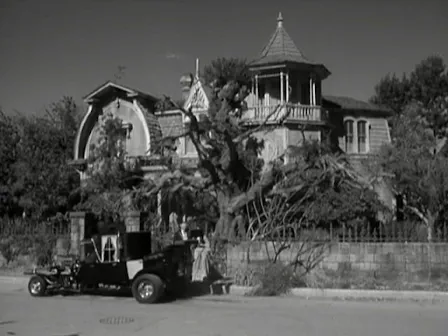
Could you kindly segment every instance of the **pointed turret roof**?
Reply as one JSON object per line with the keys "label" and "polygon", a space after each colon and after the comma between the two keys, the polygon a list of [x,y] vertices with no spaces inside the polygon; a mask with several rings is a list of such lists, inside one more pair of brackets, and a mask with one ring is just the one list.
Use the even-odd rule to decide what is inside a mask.
{"label": "pointed turret roof", "polygon": [[325,78],[330,74],[323,64],[315,62],[307,58],[297,47],[292,39],[283,26],[283,18],[280,12],[277,19],[277,26],[275,31],[268,42],[259,55],[250,65],[252,67],[263,66],[265,65],[290,63],[303,64],[313,66],[323,67],[326,73]]}

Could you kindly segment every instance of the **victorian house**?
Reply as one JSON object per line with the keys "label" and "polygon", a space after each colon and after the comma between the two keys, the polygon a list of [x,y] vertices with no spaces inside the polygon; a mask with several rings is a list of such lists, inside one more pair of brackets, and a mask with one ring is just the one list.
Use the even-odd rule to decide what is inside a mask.
{"label": "victorian house", "polygon": [[[390,142],[390,134],[387,121],[391,111],[368,103],[347,97],[326,96],[322,91],[322,83],[331,74],[324,64],[308,59],[296,45],[285,29],[281,13],[277,19],[275,30],[260,54],[250,64],[250,70],[253,77],[251,94],[247,97],[248,110],[243,116],[245,123],[250,127],[264,121],[268,117],[268,123],[277,123],[282,119],[282,124],[270,133],[262,135],[265,142],[265,148],[262,155],[266,162],[284,154],[286,160],[291,159],[288,149],[301,144],[303,137],[322,141],[330,133],[332,139],[325,139],[339,145],[340,149],[349,154],[355,164],[362,170],[361,159],[379,149],[382,144]],[[123,120],[127,131],[126,144],[127,155],[134,160],[137,169],[145,176],[150,177],[153,173],[164,169],[163,159],[157,155],[153,145],[164,136],[179,135],[188,124],[188,120],[179,110],[157,111],[156,107],[157,97],[129,87],[112,82],[106,82],[86,96],[84,100],[88,105],[88,110],[82,121],[77,135],[74,161],[84,179],[83,168],[88,157],[90,145],[95,143],[98,136],[98,116],[105,111],[110,111]],[[184,108],[191,108],[195,114],[205,113],[209,106],[211,97],[209,89],[202,81],[196,64],[196,73],[182,76],[180,81]],[[195,147],[186,139],[180,138],[177,148],[177,160],[179,164],[194,167],[196,160]],[[394,196],[383,186],[379,186],[378,191],[387,203],[392,204]]]}

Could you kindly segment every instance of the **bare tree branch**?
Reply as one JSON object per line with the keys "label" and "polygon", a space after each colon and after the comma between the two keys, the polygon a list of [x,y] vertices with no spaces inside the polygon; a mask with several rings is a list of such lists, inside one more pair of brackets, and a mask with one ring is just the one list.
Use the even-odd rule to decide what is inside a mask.
{"label": "bare tree branch", "polygon": [[[192,110],[192,105],[188,110],[182,107],[167,96],[164,98],[171,103],[170,104],[180,111],[189,118],[189,129],[183,134],[190,139],[195,147],[201,165],[209,174],[215,184],[219,181],[219,176],[214,165],[210,161],[207,154],[207,150],[201,140],[203,132],[200,128],[199,123],[195,115]],[[196,97],[199,93],[199,87],[194,94]],[[180,138],[181,136],[176,137]]]}
{"label": "bare tree branch", "polygon": [[[281,105],[278,105],[272,112],[267,115],[261,124],[254,128],[252,128],[243,133],[237,137],[233,140],[236,143],[240,143],[248,138],[254,134],[261,131],[265,131],[267,132],[278,127],[277,125],[281,125],[288,117],[290,113],[290,112],[285,113],[280,119],[276,120],[276,126],[271,126],[267,125],[271,117],[275,115],[285,107],[285,104]],[[240,122],[244,124],[244,120]]]}
{"label": "bare tree branch", "polygon": [[428,225],[428,220],[426,216],[418,209],[417,208],[412,206],[406,205],[406,208],[410,210],[413,213],[419,217],[425,224],[426,225]]}

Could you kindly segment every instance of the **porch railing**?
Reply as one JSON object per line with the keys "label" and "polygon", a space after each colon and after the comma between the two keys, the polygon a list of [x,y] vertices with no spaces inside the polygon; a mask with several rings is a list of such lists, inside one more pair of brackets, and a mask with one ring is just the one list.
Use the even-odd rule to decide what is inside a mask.
{"label": "porch railing", "polygon": [[281,107],[279,105],[257,106],[249,107],[243,116],[242,119],[248,122],[262,122],[267,119],[268,122],[276,122],[283,119],[286,121],[307,122],[321,122],[325,121],[323,117],[322,111],[320,106],[313,106],[297,104],[288,104]]}

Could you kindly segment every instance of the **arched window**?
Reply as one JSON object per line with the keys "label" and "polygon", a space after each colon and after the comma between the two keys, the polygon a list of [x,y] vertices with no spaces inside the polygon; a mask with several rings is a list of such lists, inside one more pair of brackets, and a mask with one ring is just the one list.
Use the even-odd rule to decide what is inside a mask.
{"label": "arched window", "polygon": [[367,122],[365,121],[358,121],[357,124],[357,141],[358,153],[366,153],[367,151],[367,139],[368,141],[367,134],[368,131],[367,126]]}
{"label": "arched window", "polygon": [[353,153],[354,149],[354,121],[352,120],[347,120],[344,122],[345,134],[345,152],[348,153]]}

